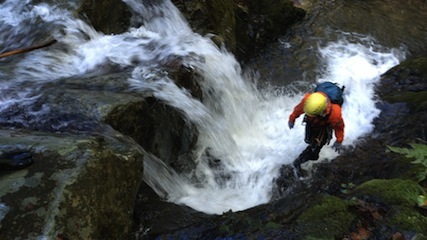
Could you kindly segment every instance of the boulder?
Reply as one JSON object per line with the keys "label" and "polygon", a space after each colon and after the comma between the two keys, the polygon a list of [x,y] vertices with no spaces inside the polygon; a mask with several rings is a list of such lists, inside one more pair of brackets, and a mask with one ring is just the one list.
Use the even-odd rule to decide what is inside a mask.
{"label": "boulder", "polygon": [[2,111],[0,141],[0,155],[18,151],[24,151],[31,154],[34,164],[28,168],[14,172],[1,172],[0,181],[1,224],[0,239],[34,239],[43,237],[47,239],[128,239],[132,229],[134,205],[143,173],[143,160],[146,155],[143,149],[130,138],[121,134],[101,121],[118,105],[142,101],[140,97],[122,91],[127,88],[127,73],[119,73],[95,77],[70,78],[48,83],[33,91],[39,98],[25,106],[11,105]]}
{"label": "boulder", "polygon": [[0,239],[35,239],[39,238],[54,239],[127,239],[131,233],[133,208],[139,184],[142,180],[143,162],[144,153],[133,144],[122,140],[95,134],[91,135],[75,135],[66,133],[38,132],[19,130],[1,130],[0,144],[2,153],[17,150],[30,152],[34,161],[33,165],[26,169],[13,172],[2,172],[0,178],[1,220]]}

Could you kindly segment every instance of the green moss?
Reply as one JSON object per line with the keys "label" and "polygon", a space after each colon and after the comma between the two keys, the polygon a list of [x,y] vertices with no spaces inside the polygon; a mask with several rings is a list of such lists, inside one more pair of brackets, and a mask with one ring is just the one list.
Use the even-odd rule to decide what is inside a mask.
{"label": "green moss", "polygon": [[299,230],[306,238],[304,239],[330,239],[339,238],[349,231],[350,226],[356,217],[348,211],[349,202],[333,196],[325,196],[321,199],[320,203],[310,208],[301,215],[297,220]]}
{"label": "green moss", "polygon": [[354,195],[359,196],[367,196],[371,198],[375,199],[389,205],[396,205],[413,206],[416,204],[416,200],[418,196],[424,192],[420,185],[416,182],[411,180],[393,179],[375,179],[364,183],[358,187],[354,191]]}
{"label": "green moss", "polygon": [[415,208],[408,207],[402,206],[404,207],[396,207],[393,212],[386,220],[386,224],[395,229],[402,231],[413,231],[419,234],[427,234],[427,218],[419,213]]}
{"label": "green moss", "polygon": [[232,234],[232,232],[229,226],[227,225],[220,225],[219,232],[224,235],[228,235]]}
{"label": "green moss", "polygon": [[265,230],[274,230],[279,229],[283,226],[279,224],[274,222],[268,222],[265,226]]}

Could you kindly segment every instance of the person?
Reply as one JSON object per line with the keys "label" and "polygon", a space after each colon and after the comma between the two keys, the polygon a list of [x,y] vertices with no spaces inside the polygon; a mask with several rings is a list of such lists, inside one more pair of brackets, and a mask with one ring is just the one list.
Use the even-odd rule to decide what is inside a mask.
{"label": "person", "polygon": [[26,168],[30,166],[34,163],[34,161],[32,157],[32,153],[29,151],[24,151],[18,150],[16,151],[6,152],[0,155],[0,172],[8,172],[21,170]]}
{"label": "person", "polygon": [[329,144],[332,137],[332,132],[335,132],[336,140],[332,147],[338,152],[341,150],[342,143],[344,139],[344,129],[345,125],[342,116],[341,104],[331,102],[327,94],[322,92],[315,92],[313,93],[306,93],[300,103],[296,105],[289,117],[288,125],[291,130],[294,127],[295,121],[301,114],[305,113],[303,122],[305,123],[305,142],[310,145],[306,148],[293,163],[298,175],[300,176],[304,173],[301,168],[301,164],[309,160],[317,160],[319,157],[319,152],[325,144]]}

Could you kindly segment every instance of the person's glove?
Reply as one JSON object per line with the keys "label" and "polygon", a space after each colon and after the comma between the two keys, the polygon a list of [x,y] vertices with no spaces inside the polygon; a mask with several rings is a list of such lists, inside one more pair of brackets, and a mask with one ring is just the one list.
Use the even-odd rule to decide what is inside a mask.
{"label": "person's glove", "polygon": [[337,142],[335,142],[332,147],[337,153],[340,153],[342,150],[342,144]]}
{"label": "person's glove", "polygon": [[288,121],[288,125],[291,130],[294,126],[294,122]]}

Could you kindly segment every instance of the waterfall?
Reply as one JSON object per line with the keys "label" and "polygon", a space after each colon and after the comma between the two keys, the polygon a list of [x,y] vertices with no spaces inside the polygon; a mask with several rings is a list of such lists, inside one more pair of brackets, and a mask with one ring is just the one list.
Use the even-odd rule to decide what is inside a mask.
{"label": "waterfall", "polygon": [[[232,54],[218,47],[207,37],[194,33],[175,6],[168,0],[158,2],[154,4],[144,4],[138,0],[125,0],[134,14],[134,18],[144,23],[140,28],[132,28],[123,34],[104,35],[63,9],[43,4],[34,5],[25,17],[21,11],[9,11],[10,15],[4,15],[0,22],[11,29],[25,18],[42,19],[43,25],[56,27],[47,28],[58,41],[58,47],[27,54],[14,68],[9,81],[1,81],[0,89],[10,89],[19,81],[47,82],[98,71],[103,66],[112,64],[116,66],[132,68],[132,75],[129,79],[130,88],[141,93],[149,93],[158,99],[180,111],[186,118],[196,126],[199,133],[198,140],[194,153],[196,167],[190,176],[181,176],[155,156],[147,155],[145,161],[145,180],[159,195],[168,201],[189,206],[196,210],[212,214],[221,214],[228,211],[240,211],[269,201],[272,195],[273,181],[278,175],[280,167],[285,164],[291,164],[306,146],[303,140],[304,130],[301,116],[297,121],[294,129],[287,129],[288,116],[305,93],[291,94],[274,92],[270,90],[257,88],[255,76],[243,74],[241,67]],[[346,124],[344,145],[355,145],[358,139],[370,133],[373,128],[372,122],[381,112],[375,107],[376,97],[373,89],[381,74],[399,63],[401,53],[396,50],[384,48],[366,36],[356,37],[350,42],[344,33],[342,39],[318,48],[319,60],[325,67],[319,75],[317,81],[331,81],[346,87],[344,98],[343,115]],[[202,101],[195,99],[184,89],[178,87],[162,70],[162,66],[177,59],[201,75],[199,84],[203,91],[211,93]],[[0,109],[14,101],[31,101],[31,89],[23,89],[22,96],[1,94]],[[338,155],[329,146],[325,146],[321,153],[320,161],[329,161]],[[15,9],[24,8],[30,1],[23,2],[12,0],[5,0],[0,9],[11,6]],[[3,36],[0,42],[1,48],[12,41]],[[1,68],[0,76],[5,74]],[[270,69],[277,72],[281,69]]]}

